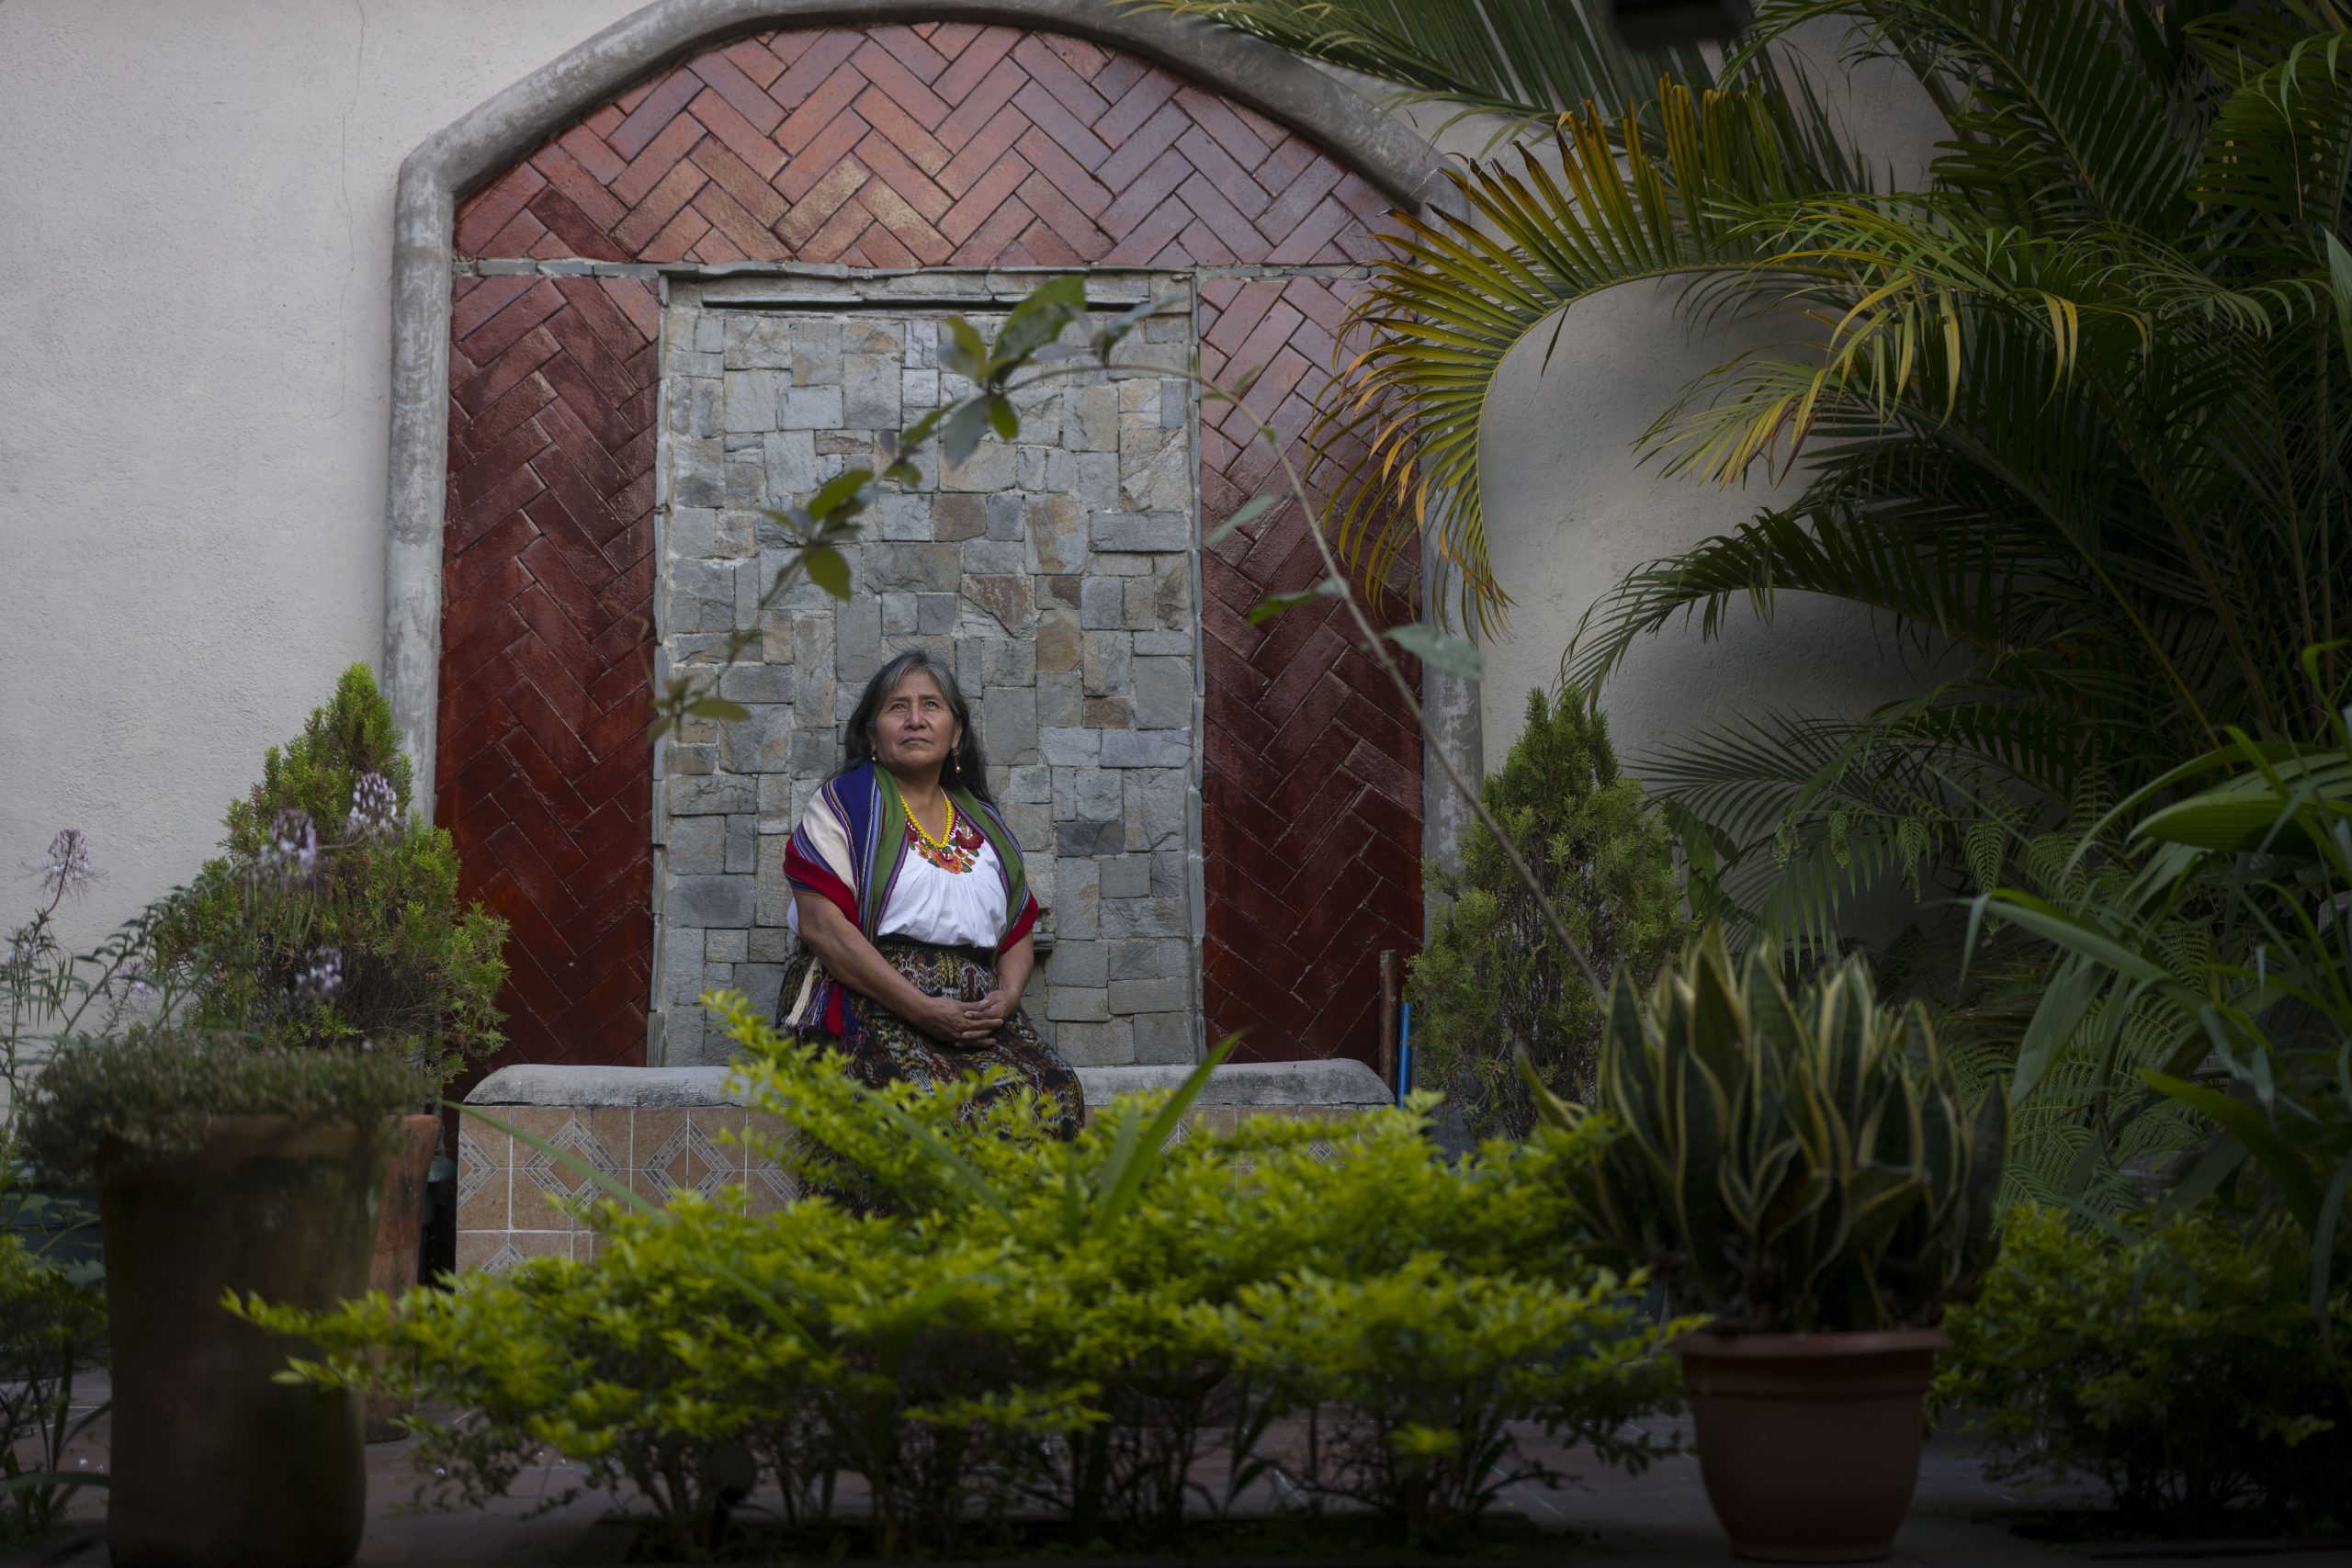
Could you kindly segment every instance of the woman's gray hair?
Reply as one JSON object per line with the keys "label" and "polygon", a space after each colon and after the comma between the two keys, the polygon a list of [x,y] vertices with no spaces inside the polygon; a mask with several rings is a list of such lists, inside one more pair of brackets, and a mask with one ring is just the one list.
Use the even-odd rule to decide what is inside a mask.
{"label": "woman's gray hair", "polygon": [[938,688],[963,738],[942,773],[942,783],[968,790],[978,797],[993,805],[987,779],[984,756],[978,727],[954,672],[946,662],[922,648],[910,648],[890,658],[872,676],[847,724],[844,739],[844,770],[874,760],[874,728],[883,704],[909,675],[919,672],[929,675]]}

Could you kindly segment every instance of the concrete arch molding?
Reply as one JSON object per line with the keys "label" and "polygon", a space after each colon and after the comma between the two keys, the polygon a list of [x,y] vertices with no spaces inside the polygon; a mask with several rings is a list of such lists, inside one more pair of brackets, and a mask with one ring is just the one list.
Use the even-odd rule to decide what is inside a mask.
{"label": "concrete arch molding", "polygon": [[[956,21],[1069,34],[1135,52],[1248,106],[1309,139],[1402,208],[1418,210],[1443,191],[1442,162],[1420,137],[1324,72],[1250,36],[1193,18],[1128,9],[1102,0],[656,0],[502,91],[414,149],[400,169],[394,220],[391,405],[385,567],[384,686],[416,765],[417,790],[428,819],[434,812],[447,487],[454,216],[458,201],[582,114],[667,64],[740,34],[781,28]],[[1424,694],[1448,752],[1475,772],[1479,753],[1476,686],[1430,671]],[[1436,766],[1425,769],[1424,850],[1450,860],[1464,817]]]}

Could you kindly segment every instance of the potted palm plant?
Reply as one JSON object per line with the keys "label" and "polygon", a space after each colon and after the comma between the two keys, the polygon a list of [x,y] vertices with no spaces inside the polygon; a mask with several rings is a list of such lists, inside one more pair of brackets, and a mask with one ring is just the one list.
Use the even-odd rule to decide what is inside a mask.
{"label": "potted palm plant", "polygon": [[1652,1269],[1673,1314],[1706,1314],[1708,1325],[1678,1340],[1708,1496],[1739,1555],[1781,1561],[1865,1561],[1886,1554],[1914,1491],[1924,1427],[1922,1409],[1947,1304],[1971,1296],[1998,1249],[1994,1223],[2008,1122],[2005,1091],[1997,1089],[1966,1110],[1922,1009],[1882,1003],[1864,963],[1851,958],[1790,995],[1769,947],[1736,960],[1713,925],[1643,996],[1622,976],[1611,996],[1592,1106],[1571,1105],[1532,1084],[1546,1120],[1568,1127],[1599,1114],[1619,1132],[1596,1161],[1566,1168],[1574,1209],[1607,1261]]}

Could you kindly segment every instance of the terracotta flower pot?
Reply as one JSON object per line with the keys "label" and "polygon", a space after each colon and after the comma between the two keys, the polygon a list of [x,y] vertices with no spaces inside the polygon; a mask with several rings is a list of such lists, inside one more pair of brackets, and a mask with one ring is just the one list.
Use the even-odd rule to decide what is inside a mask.
{"label": "terracotta flower pot", "polygon": [[[417,1284],[424,1203],[431,1162],[440,1136],[440,1118],[430,1113],[408,1116],[401,1124],[401,1142],[395,1149],[388,1169],[367,1287],[396,1297]],[[407,1403],[372,1393],[366,1398],[365,1432],[370,1443],[394,1440],[403,1435],[396,1422],[408,1409]]]}
{"label": "terracotta flower pot", "polygon": [[116,1568],[337,1568],[356,1554],[365,1520],[365,1479],[360,1401],[349,1392],[273,1382],[296,1347],[223,1311],[224,1292],[256,1292],[271,1303],[325,1309],[364,1290],[394,1127],[256,1116],[214,1118],[206,1147],[187,1158],[116,1166],[102,1171],[100,1187],[114,1389],[107,1546]]}
{"label": "terracotta flower pot", "polygon": [[1887,1555],[1915,1489],[1924,1435],[1923,1400],[1945,1334],[1932,1330],[1802,1335],[1689,1335],[1676,1341],[1693,1412],[1703,1481],[1712,1506],[1739,1557],[1780,1562],[1861,1562]]}

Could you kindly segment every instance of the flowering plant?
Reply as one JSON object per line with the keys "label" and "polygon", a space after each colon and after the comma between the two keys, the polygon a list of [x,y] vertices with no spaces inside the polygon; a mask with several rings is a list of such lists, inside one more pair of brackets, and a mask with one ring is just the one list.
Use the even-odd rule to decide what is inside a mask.
{"label": "flowering plant", "polygon": [[68,828],[56,833],[44,857],[30,868],[39,879],[40,898],[30,918],[9,931],[0,961],[0,1076],[12,1105],[23,1086],[19,1073],[43,1060],[54,1040],[79,1032],[111,1032],[134,1014],[168,1010],[168,998],[159,989],[153,974],[152,931],[160,907],[152,906],[129,920],[89,953],[73,953],[59,940],[56,917],[62,904],[97,880],[86,836]]}
{"label": "flowering plant", "polygon": [[191,992],[186,1021],[193,1029],[254,1036],[293,1047],[375,1045],[407,1057],[435,1089],[499,1044],[505,924],[477,905],[462,908],[457,897],[458,862],[448,832],[410,819],[411,773],[388,706],[366,665],[352,665],[296,740],[266,753],[262,782],[227,810],[223,856],[207,863],[192,886],[167,907],[155,933],[160,964]]}

